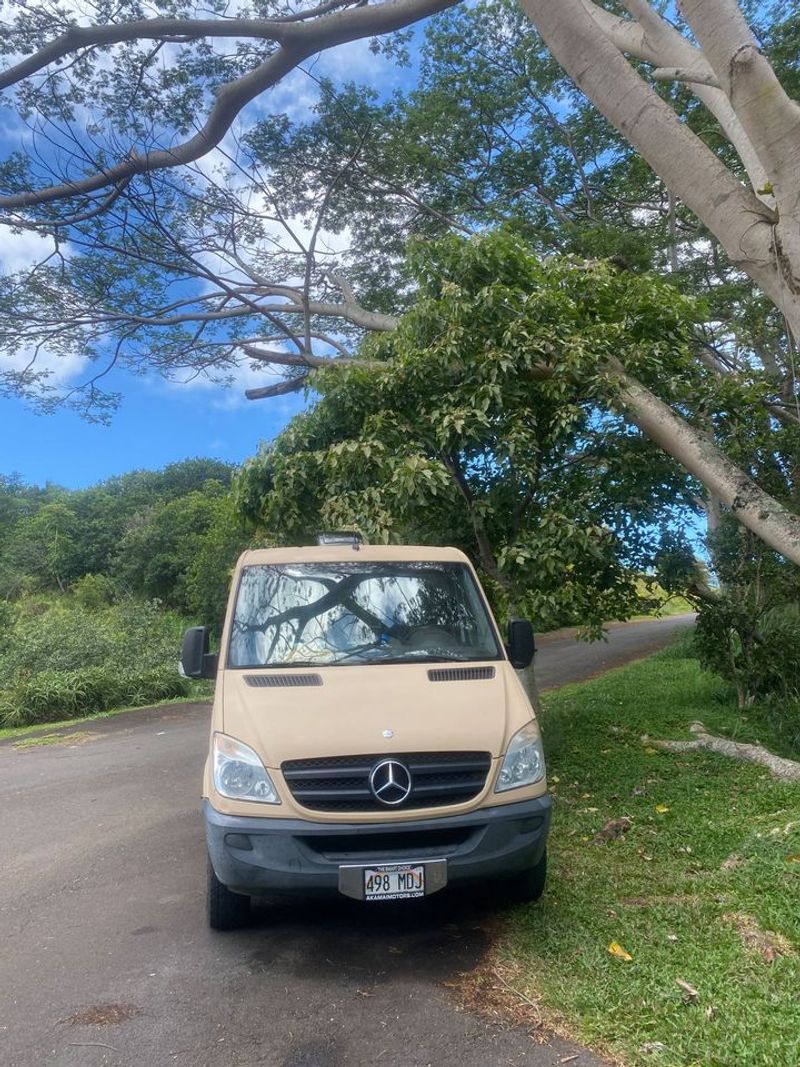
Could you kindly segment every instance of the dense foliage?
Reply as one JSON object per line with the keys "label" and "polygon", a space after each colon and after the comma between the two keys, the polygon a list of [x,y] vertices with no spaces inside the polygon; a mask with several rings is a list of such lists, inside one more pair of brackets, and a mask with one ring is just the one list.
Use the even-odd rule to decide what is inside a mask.
{"label": "dense foliage", "polygon": [[612,265],[562,258],[540,259],[514,234],[501,229],[470,240],[452,237],[416,245],[409,256],[418,300],[393,333],[370,339],[354,366],[318,372],[313,381],[322,398],[247,465],[237,484],[238,501],[249,516],[289,543],[305,540],[314,529],[355,525],[371,540],[458,544],[471,556],[502,602],[511,602],[545,629],[570,621],[598,635],[606,619],[627,617],[652,605],[636,575],[651,571],[665,536],[675,537],[693,508],[693,482],[640,434],[627,430],[602,398],[609,391],[608,360],[619,357],[645,379],[658,367],[680,378],[686,366],[695,305],[653,277],[628,275]]}
{"label": "dense foliage", "polygon": [[232,466],[211,459],[193,459],[155,471],[135,471],[72,493],[50,483],[46,487],[27,486],[17,476],[0,476],[0,535],[4,547],[0,559],[0,598],[12,601],[21,595],[51,590],[72,591],[87,603],[108,602],[125,595],[159,599],[166,607],[217,622],[224,609],[224,581],[247,535],[232,511],[227,493],[233,474]]}
{"label": "dense foliage", "polygon": [[189,694],[190,686],[177,672],[178,651],[184,620],[173,612],[166,611],[156,602],[127,597],[112,605],[87,608],[78,595],[26,596],[9,610],[6,604],[3,648],[0,657],[0,727],[59,720],[127,705],[134,706]]}
{"label": "dense foliage", "polygon": [[241,520],[234,514],[229,492],[233,468],[215,461],[198,459],[171,465],[161,471],[137,471],[73,493],[56,486],[30,487],[14,476],[0,478],[0,677],[0,727],[50,721],[120,706],[145,704],[187,694],[190,686],[177,672],[181,634],[188,620],[220,626],[231,568],[248,539]]}

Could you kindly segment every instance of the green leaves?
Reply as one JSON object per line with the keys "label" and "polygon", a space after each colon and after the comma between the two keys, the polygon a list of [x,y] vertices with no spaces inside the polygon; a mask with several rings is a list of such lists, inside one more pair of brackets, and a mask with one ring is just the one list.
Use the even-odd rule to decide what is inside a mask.
{"label": "green leaves", "polygon": [[393,333],[372,339],[363,348],[371,366],[340,366],[312,376],[321,399],[243,469],[236,491],[245,513],[280,541],[307,543],[324,526],[356,526],[371,539],[457,544],[470,553],[506,597],[527,608],[541,627],[575,619],[596,634],[606,619],[627,616],[641,604],[635,571],[648,565],[654,550],[653,526],[670,520],[688,492],[685,477],[659,453],[597,406],[604,397],[604,364],[611,356],[635,363],[644,372],[657,361],[681,374],[687,360],[694,305],[658,280],[625,274],[606,264],[563,258],[539,259],[519,237],[504,228],[469,240],[450,236],[436,242],[416,242],[409,253],[420,297]]}

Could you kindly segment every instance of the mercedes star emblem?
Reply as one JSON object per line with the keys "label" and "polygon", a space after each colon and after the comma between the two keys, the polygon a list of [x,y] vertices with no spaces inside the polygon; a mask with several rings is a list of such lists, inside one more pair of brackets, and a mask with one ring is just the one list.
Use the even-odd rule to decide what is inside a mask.
{"label": "mercedes star emblem", "polygon": [[388,806],[396,806],[404,802],[411,793],[412,781],[410,772],[404,764],[394,759],[386,759],[376,764],[371,771],[369,778],[369,784],[373,794],[379,802]]}

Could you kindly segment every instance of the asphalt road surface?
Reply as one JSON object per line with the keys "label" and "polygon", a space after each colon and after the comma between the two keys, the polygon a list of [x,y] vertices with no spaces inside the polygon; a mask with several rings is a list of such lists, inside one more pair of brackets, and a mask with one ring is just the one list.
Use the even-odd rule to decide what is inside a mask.
{"label": "asphalt road surface", "polygon": [[[421,903],[367,906],[343,899],[274,903],[258,908],[252,928],[229,935],[207,930],[204,910],[205,856],[198,790],[207,737],[208,706],[175,704],[76,727],[55,744],[28,748],[0,745],[0,1063],[5,1067],[162,1067],[549,1067],[569,1061],[571,1067],[599,1067],[601,1059],[558,1038],[532,1040],[524,1029],[503,1026],[458,1009],[448,982],[479,964],[498,916],[490,904],[446,891]],[[580,645],[567,633],[541,641],[538,663],[544,687],[575,681],[660,646],[691,617],[614,627],[608,645]]]}

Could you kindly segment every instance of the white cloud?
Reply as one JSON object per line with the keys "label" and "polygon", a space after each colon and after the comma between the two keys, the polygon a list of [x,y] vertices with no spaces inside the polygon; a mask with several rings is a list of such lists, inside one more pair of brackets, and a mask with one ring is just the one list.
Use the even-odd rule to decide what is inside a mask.
{"label": "white cloud", "polygon": [[10,274],[22,270],[28,269],[45,258],[53,252],[55,246],[51,237],[44,236],[34,231],[27,230],[15,233],[10,227],[0,224],[0,270],[5,274]]}
{"label": "white cloud", "polygon": [[62,390],[75,386],[85,374],[90,363],[89,359],[76,353],[57,354],[43,350],[36,354],[33,349],[24,349],[10,355],[4,353],[0,359],[0,371],[22,372],[29,368],[37,374],[46,373],[47,377],[45,387],[58,390]]}
{"label": "white cloud", "polygon": [[370,84],[379,89],[388,79],[395,80],[397,73],[397,67],[385,57],[372,51],[369,39],[363,38],[340,45],[321,53],[315,73],[329,76],[336,79],[350,80]]}

